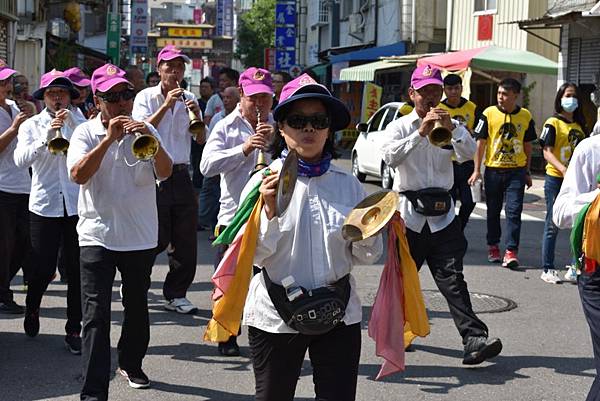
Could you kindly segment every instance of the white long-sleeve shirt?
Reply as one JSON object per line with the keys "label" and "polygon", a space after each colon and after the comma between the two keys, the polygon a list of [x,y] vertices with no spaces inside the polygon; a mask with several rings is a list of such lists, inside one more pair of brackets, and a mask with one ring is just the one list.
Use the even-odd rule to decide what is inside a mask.
{"label": "white long-sleeve shirt", "polygon": [[575,149],[572,157],[570,161],[559,193],[553,206],[553,221],[559,228],[571,228],[577,215],[585,205],[593,201],[600,191],[597,187],[597,178],[600,173],[600,136],[593,136],[582,141]]}
{"label": "white long-sleeve shirt", "polygon": [[[105,154],[97,171],[80,189],[78,207],[79,221],[77,227],[80,246],[101,246],[114,251],[127,251],[151,249],[157,246],[158,238],[158,217],[157,213],[154,162],[140,162],[133,167],[126,165],[137,162],[131,151],[132,135],[126,135],[121,145],[114,141]],[[67,166],[69,171],[87,154],[95,148],[107,134],[99,113],[97,117],[79,126],[74,132],[67,158]],[[146,124],[161,144],[160,136],[153,126]]]}
{"label": "white long-sleeve shirt", "polygon": [[[254,170],[258,157],[258,150],[253,150],[247,157],[243,151],[243,145],[248,137],[254,134],[254,130],[250,124],[242,115],[238,105],[236,109],[216,124],[209,136],[205,146],[200,164],[200,171],[204,176],[209,177],[220,175],[220,185],[221,189],[220,206],[218,217],[218,225],[227,226],[231,222],[239,204],[241,192],[248,181],[250,173]],[[273,124],[273,117],[269,114],[268,124]],[[270,160],[269,154],[264,153],[268,164]]]}
{"label": "white long-sleeve shirt", "polygon": [[[281,285],[282,279],[291,275],[297,284],[307,289],[313,289],[334,283],[351,272],[354,265],[359,263],[374,264],[382,254],[383,246],[381,235],[377,235],[358,242],[349,242],[342,237],[341,229],[347,215],[354,206],[366,197],[366,192],[356,178],[332,164],[327,172],[319,177],[298,177],[289,207],[282,216],[268,220],[264,211],[262,212],[254,264],[266,268],[272,282]],[[269,332],[278,333],[295,333],[295,331],[285,324],[276,310],[268,294],[263,275],[258,273],[251,281],[244,312],[244,324]],[[356,282],[351,275],[351,293],[344,320],[347,325],[362,321],[361,303],[356,291]],[[256,174],[245,188],[242,198],[262,178]],[[270,164],[275,170],[280,170],[282,163],[279,159]]]}
{"label": "white long-sleeve shirt", "polygon": [[[156,128],[160,135],[164,144],[164,147],[173,159],[174,164],[190,164],[191,136],[188,128],[190,122],[189,115],[184,103],[181,101],[177,101],[174,107],[166,111]],[[157,111],[165,101],[165,97],[162,93],[160,84],[153,87],[146,88],[138,93],[135,98],[132,113],[133,119],[140,121],[146,120]],[[194,94],[188,91],[184,91],[186,99],[198,102]]]}
{"label": "white long-sleeve shirt", "polygon": [[[450,190],[454,180],[453,175],[452,156],[454,155],[459,163],[473,159],[476,149],[476,143],[467,129],[456,121],[452,120],[455,128],[452,133],[451,145],[447,149],[432,145],[427,137],[422,137],[418,131],[422,121],[414,109],[412,112],[390,123],[385,130],[386,140],[383,150],[383,159],[388,166],[394,168],[394,190],[400,192],[410,190],[414,191],[433,187],[442,188]],[[440,216],[425,216],[416,212],[412,204],[405,196],[401,194],[399,210],[408,228],[416,232],[421,232],[427,221],[432,233],[446,228],[453,220],[455,215],[453,204],[447,214]]]}
{"label": "white long-sleeve shirt", "polygon": [[[31,178],[27,168],[17,167],[14,161],[14,154],[17,144],[16,136],[0,154],[0,191],[16,194],[29,194],[31,187]],[[15,102],[7,99],[6,102],[11,111],[10,115],[4,108],[0,107],[0,134],[9,129],[17,115],[20,112]]]}
{"label": "white long-sleeve shirt", "polygon": [[[66,165],[66,155],[52,155],[47,148],[47,140],[55,135],[56,130],[49,128],[53,118],[45,108],[41,113],[28,119],[20,126],[16,148],[14,152],[14,160],[17,167],[24,168],[32,167],[32,182],[29,203],[29,211],[44,217],[64,217],[65,208],[68,216],[77,215],[77,202],[79,190],[79,186],[70,180]],[[86,120],[80,120],[79,114],[70,112],[61,130],[62,136],[69,141],[75,128]]]}

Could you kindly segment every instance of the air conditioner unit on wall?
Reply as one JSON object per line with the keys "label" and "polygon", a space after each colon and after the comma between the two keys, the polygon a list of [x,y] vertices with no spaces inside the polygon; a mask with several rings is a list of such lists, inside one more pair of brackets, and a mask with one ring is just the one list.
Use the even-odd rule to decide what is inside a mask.
{"label": "air conditioner unit on wall", "polygon": [[364,32],[364,16],[358,13],[352,13],[354,14],[350,14],[348,19],[349,23],[349,33],[350,35],[354,35],[363,34]]}

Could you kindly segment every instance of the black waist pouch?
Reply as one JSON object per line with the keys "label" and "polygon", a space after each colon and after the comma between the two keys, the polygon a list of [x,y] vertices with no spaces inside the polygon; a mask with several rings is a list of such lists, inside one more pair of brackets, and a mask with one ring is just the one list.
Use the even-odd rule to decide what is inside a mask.
{"label": "black waist pouch", "polygon": [[447,189],[439,188],[427,188],[417,191],[404,191],[400,193],[405,195],[412,204],[417,212],[426,216],[438,216],[447,214],[450,209],[452,203],[450,194]]}
{"label": "black waist pouch", "polygon": [[310,290],[300,287],[302,294],[292,301],[288,299],[285,287],[274,283],[270,279],[264,267],[262,270],[268,293],[278,313],[286,324],[291,328],[305,335],[320,335],[328,332],[341,323],[350,297],[351,287],[349,280],[349,274],[345,276],[332,285]]}

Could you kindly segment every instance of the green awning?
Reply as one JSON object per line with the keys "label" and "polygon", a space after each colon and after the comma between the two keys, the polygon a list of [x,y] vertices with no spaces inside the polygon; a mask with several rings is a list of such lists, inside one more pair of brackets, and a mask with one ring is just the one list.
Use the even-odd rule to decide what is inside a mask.
{"label": "green awning", "polygon": [[374,81],[376,71],[400,67],[408,65],[415,64],[410,62],[396,62],[385,60],[378,61],[342,69],[340,73],[340,81],[358,81],[365,82]]}

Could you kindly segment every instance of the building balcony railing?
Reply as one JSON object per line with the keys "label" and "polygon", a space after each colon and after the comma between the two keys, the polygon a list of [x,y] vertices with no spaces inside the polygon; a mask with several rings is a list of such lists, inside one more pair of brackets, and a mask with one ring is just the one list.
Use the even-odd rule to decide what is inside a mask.
{"label": "building balcony railing", "polygon": [[17,0],[0,0],[0,15],[13,20],[17,20]]}

